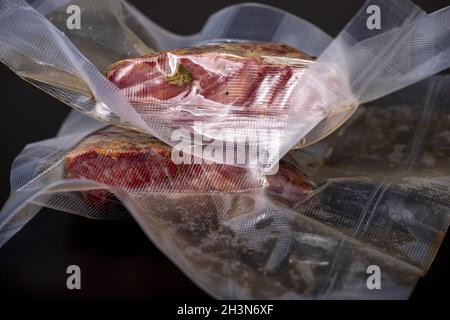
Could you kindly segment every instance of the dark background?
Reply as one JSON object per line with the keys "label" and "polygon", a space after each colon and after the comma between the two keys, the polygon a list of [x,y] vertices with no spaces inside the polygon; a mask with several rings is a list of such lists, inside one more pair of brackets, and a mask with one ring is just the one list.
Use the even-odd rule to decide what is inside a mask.
{"label": "dark background", "polygon": [[[129,221],[102,221],[92,220],[48,209],[44,209],[13,238],[0,249],[0,296],[11,298],[98,298],[102,299],[117,298],[143,299],[162,298],[192,299],[208,297],[175,267],[147,238],[135,222]],[[0,122],[0,204],[5,202],[9,194],[9,176],[11,163],[26,144],[53,137],[70,108],[23,81],[0,63]],[[163,1],[129,0],[155,22],[176,33],[183,34],[193,34],[199,31],[210,14],[226,6],[241,2],[223,0],[181,1],[167,0]],[[362,0],[346,0],[342,1],[328,0],[294,0],[290,1],[259,1],[281,8],[306,19],[319,26],[334,37],[363,4]],[[411,298],[415,299],[443,297],[441,293],[448,289],[449,279],[449,236],[447,235],[429,272],[418,284]],[[72,264],[80,265],[82,272],[82,290],[66,290],[66,267]],[[450,0],[415,0],[425,11],[431,12],[450,4]]]}

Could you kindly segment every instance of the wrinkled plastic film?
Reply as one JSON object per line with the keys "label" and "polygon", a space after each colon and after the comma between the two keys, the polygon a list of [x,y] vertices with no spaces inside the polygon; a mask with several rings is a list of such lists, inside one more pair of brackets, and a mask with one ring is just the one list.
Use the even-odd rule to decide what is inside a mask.
{"label": "wrinkled plastic film", "polygon": [[[51,139],[28,145],[15,160],[12,167],[11,184],[11,195],[7,202],[3,206],[0,217],[0,244],[2,245],[6,242],[28,222],[43,207],[29,202],[38,197],[52,188],[54,183],[61,184],[61,171],[57,169],[59,163],[64,156],[67,148],[76,144],[82,137],[103,127],[105,125],[82,115],[76,111],[72,111],[66,119],[61,127],[57,138]],[[44,175],[46,171],[54,172],[54,174]],[[33,180],[38,180],[40,181],[33,185]],[[44,178],[40,179],[41,174]],[[23,188],[28,185],[28,188]]]}
{"label": "wrinkled plastic film", "polygon": [[[27,52],[32,61],[26,61],[32,66],[20,66],[25,72],[17,70],[17,66],[10,66],[34,84],[72,106],[100,120],[117,124],[121,121],[126,121],[129,127],[133,123],[135,128],[148,132],[169,143],[172,124],[152,120],[147,127],[128,106],[122,107],[118,106],[124,98],[117,99],[118,92],[110,93],[115,90],[110,85],[106,92],[97,92],[88,81],[96,83],[95,76],[95,71],[84,72],[80,76],[79,70],[72,70],[65,66],[73,64],[65,62],[51,66],[44,61],[46,68],[58,68],[49,74],[34,70],[42,67],[34,63],[41,60],[40,55],[33,56],[33,44],[26,41],[22,45],[28,45],[28,49],[16,43],[20,35],[26,33],[28,26],[21,26],[16,30],[11,30],[14,26],[6,28],[5,36],[6,48]],[[142,24],[143,20],[141,15],[137,18],[136,10],[123,2],[117,1],[112,4],[103,2],[82,1],[78,3],[83,9],[83,19],[89,22],[89,27],[67,32],[65,25],[67,16],[63,2],[59,2],[59,7],[55,1],[40,1],[35,5],[39,10],[47,15],[51,22],[64,32],[81,52],[76,52],[77,56],[84,55],[101,70],[109,63],[128,56],[137,56],[150,52],[130,29],[135,29],[143,37],[148,39],[152,36],[151,32],[144,35]],[[59,34],[45,19],[24,4],[6,3],[10,11],[14,11],[13,16],[3,19],[5,24],[9,26],[9,22],[22,16],[32,23],[44,25],[44,30],[34,28],[35,36],[26,34],[27,39],[31,38],[40,41],[50,36],[46,28],[51,28],[54,33]],[[58,59],[58,54],[71,62],[70,52],[76,50],[73,46],[66,49],[65,36],[61,39],[54,34],[49,40],[51,44],[45,47],[55,48],[54,43],[59,44],[60,53],[54,53],[55,57],[50,55],[47,60]],[[315,47],[323,47],[328,37],[305,22],[283,13],[279,12],[277,16],[286,16],[285,20],[294,20],[300,24],[305,24],[312,33],[318,36],[316,40],[311,40]],[[212,19],[202,35],[197,40],[203,42],[219,23]],[[262,7],[257,7],[262,11],[271,13],[269,9]],[[98,103],[102,95],[108,102]],[[11,57],[6,57],[6,63],[11,65]],[[111,100],[116,100],[115,107],[110,107]],[[94,91],[95,99],[89,94],[89,90]],[[230,15],[225,13],[224,19],[230,19]],[[231,31],[222,30],[223,34]],[[120,119],[113,115],[118,114]],[[179,39],[187,37],[174,37]],[[74,65],[75,69],[81,67]]]}
{"label": "wrinkled plastic film", "polygon": [[[134,133],[106,132],[107,148],[123,143],[107,152],[93,140],[103,125],[78,114],[71,114],[61,129],[57,138],[29,145],[14,162],[11,181],[13,194],[2,210],[0,222],[2,245],[44,206],[89,217],[107,219],[127,218],[129,212],[154,243],[203,289],[218,298],[380,298],[407,298],[420,275],[426,272],[449,225],[449,188],[447,152],[448,138],[448,78],[437,77],[356,110],[357,104],[377,97],[387,88],[394,90],[444,68],[448,62],[446,56],[445,28],[439,25],[447,19],[446,9],[428,16],[411,4],[393,1],[395,11],[380,5],[389,18],[378,36],[359,28],[367,16],[362,10],[321,56],[327,38],[312,26],[310,31],[318,41],[304,48],[295,44],[295,35],[281,26],[290,19],[286,14],[273,28],[273,38],[320,57],[301,77],[305,79],[297,108],[289,108],[289,121],[295,122],[296,130],[285,129],[288,144],[301,139],[303,147],[329,134],[357,110],[353,118],[331,137],[304,150],[289,153],[275,176],[264,176],[257,170],[216,165],[179,167],[168,166],[168,153],[157,153],[151,138]],[[122,93],[114,87],[89,86],[106,65],[120,59],[148,53],[146,48],[174,49],[179,40],[184,46],[224,40],[270,40],[267,34],[258,34],[258,28],[249,28],[247,34],[230,22],[228,29],[210,28],[211,36],[177,37],[159,29],[146,34],[145,29],[153,24],[130,6],[119,2],[109,8],[101,7],[106,2],[81,2],[108,15],[123,46],[115,48],[114,42],[101,42],[103,32],[67,33],[65,38],[49,24],[43,30],[62,45],[61,54],[63,63],[52,65],[53,61],[46,61],[41,71],[36,72],[36,61],[15,59],[13,69],[19,66],[36,77],[30,81],[79,110],[89,111],[97,119],[122,125],[106,103],[97,103],[104,92]],[[377,264],[382,270],[383,291],[369,291],[366,286],[367,265]],[[41,1],[39,8],[59,29],[64,30],[64,11],[57,6],[44,8],[46,1]],[[239,22],[240,5],[215,15],[226,21]],[[168,141],[161,124],[147,121],[145,131]],[[26,41],[20,46],[6,42],[25,53],[31,52],[42,44]],[[266,7],[246,5],[247,10],[275,11]],[[31,21],[42,19],[33,12],[26,12]],[[78,65],[80,55],[85,56],[88,67]],[[253,125],[267,125],[267,119],[254,121]],[[76,45],[67,52],[67,38]],[[428,30],[442,30],[429,38]],[[371,47],[380,41],[387,47]],[[387,51],[386,62],[378,60]],[[406,42],[411,49],[399,50]],[[397,83],[389,82],[393,78],[402,80]],[[416,64],[408,63],[408,54]],[[360,137],[367,137],[366,143],[361,143]],[[40,72],[56,67],[51,73]],[[139,168],[134,162],[148,165]]]}
{"label": "wrinkled plastic film", "polygon": [[[292,141],[289,145],[305,136],[303,142],[306,146],[319,140],[337,128],[353,114],[358,104],[376,99],[426,78],[449,67],[450,46],[448,41],[450,32],[450,11],[448,7],[431,14],[426,13],[409,1],[371,1],[366,3],[341,32],[321,54],[315,64],[303,74],[294,101],[301,101],[310,98],[305,92],[310,85],[319,93],[314,102],[327,114],[314,125],[309,134],[292,129],[304,116],[303,109],[290,108],[289,120],[285,132],[287,136],[293,135]],[[367,24],[368,14],[366,10],[371,5],[380,8],[381,29],[368,29]],[[288,145],[283,145],[282,155],[289,150]]]}
{"label": "wrinkled plastic film", "polygon": [[[2,27],[2,60],[20,75],[48,91],[60,99],[81,111],[89,111],[91,116],[102,119],[102,113],[97,111],[102,109],[115,109],[114,112],[120,116],[133,120],[135,126],[145,129],[145,125],[131,107],[119,107],[120,104],[129,105],[127,101],[79,51],[71,41],[45,18],[23,1],[3,1],[2,6],[2,17],[1,21]],[[93,99],[95,94],[96,101]]]}
{"label": "wrinkled plastic film", "polygon": [[[411,243],[402,249],[407,260],[425,270],[429,267],[435,248],[428,251],[428,256],[418,249],[424,243],[433,248],[436,241],[440,242],[448,225],[448,200],[449,185],[446,146],[449,142],[447,136],[449,99],[446,92],[448,85],[448,77],[436,77],[404,90],[400,94],[392,95],[364,106],[362,110],[358,110],[353,119],[338,132],[342,135],[335,135],[307,151],[292,153],[302,166],[308,166],[313,181],[337,181],[351,174],[362,178],[354,179],[355,186],[369,179],[379,184],[367,196],[373,198],[374,207],[364,206],[360,220],[353,230],[353,235],[357,237],[363,236],[371,242],[377,242],[377,237],[365,233],[370,227],[388,219],[384,214],[397,221],[402,221],[411,233],[412,238],[419,240],[415,245]],[[366,144],[355,143],[362,136],[367,137]],[[398,202],[400,196],[403,192],[408,194],[407,198]],[[441,192],[442,198],[434,197]],[[417,223],[417,228],[411,226]]]}
{"label": "wrinkled plastic film", "polygon": [[[276,8],[256,3],[233,5],[219,11],[209,17],[202,30],[198,34],[185,36],[175,34],[159,26],[126,1],[117,0],[109,1],[102,0],[98,1],[84,0],[71,1],[63,0],[43,0],[32,3],[35,9],[50,19],[55,26],[61,30],[68,31],[68,38],[76,37],[77,32],[72,32],[66,28],[66,20],[67,16],[64,12],[68,4],[77,4],[94,16],[96,12],[89,10],[96,7],[100,8],[103,14],[107,13],[109,27],[112,21],[116,21],[116,30],[125,33],[131,32],[148,47],[157,50],[169,50],[225,40],[230,41],[253,41],[283,43],[298,48],[310,55],[317,56],[328,46],[332,38],[316,26],[303,19]],[[250,14],[254,15],[252,23],[247,22],[242,18]],[[99,41],[94,33],[90,38]],[[91,23],[91,18],[87,16],[87,22]],[[112,42],[111,47],[118,50]],[[122,48],[122,50],[130,50],[130,48]],[[111,52],[104,52],[109,56]],[[98,27],[103,27],[99,23]],[[148,49],[144,47],[144,52]]]}
{"label": "wrinkled plastic film", "polygon": [[[34,193],[32,198],[21,198],[24,206],[18,214],[12,216],[12,226],[19,226],[29,219],[28,211],[43,206],[95,218],[113,219],[126,217],[128,211],[155,244],[204,290],[219,298],[407,298],[419,277],[426,272],[436,253],[450,222],[448,149],[449,77],[436,77],[359,108],[354,117],[333,135],[311,147],[288,153],[275,176],[264,176],[249,168],[238,168],[219,164],[173,167],[167,161],[170,148],[142,134],[115,128],[102,128],[100,124],[79,114],[71,114],[55,139],[29,145],[14,163],[12,174],[14,198]],[[376,264],[381,268],[383,290],[366,290],[367,266]],[[2,210],[2,217],[16,206],[10,202]],[[6,230],[2,235],[13,235],[11,223]],[[366,137],[368,143],[358,143],[361,136]],[[77,131],[79,127],[79,139],[70,139]]]}
{"label": "wrinkled plastic film", "polygon": [[[448,23],[448,8],[429,15],[407,1],[390,1],[386,3],[375,3],[381,7],[383,22],[381,30],[369,30],[366,26],[367,14],[364,7],[331,44],[329,37],[317,28],[303,20],[273,8],[256,5],[242,5],[230,7],[212,16],[201,33],[193,36],[179,36],[168,33],[147,19],[130,5],[120,1],[111,2],[93,1],[86,0],[77,2],[83,8],[87,25],[93,24],[95,28],[84,28],[66,34],[74,45],[68,47],[67,38],[59,39],[54,32],[40,34],[40,38],[51,37],[60,47],[62,56],[69,56],[76,70],[68,70],[77,78],[84,79],[80,82],[70,77],[61,82],[69,84],[69,88],[60,89],[52,84],[40,87],[71,105],[103,121],[134,127],[149,133],[172,145],[172,132],[183,126],[169,115],[175,115],[182,110],[181,117],[189,116],[201,109],[207,109],[209,113],[196,116],[203,124],[202,130],[196,130],[190,123],[187,128],[208,138],[223,140],[220,129],[242,127],[251,131],[260,129],[281,130],[283,138],[272,140],[271,134],[257,140],[258,132],[250,135],[249,140],[265,152],[268,144],[273,145],[280,144],[280,152],[269,161],[273,164],[293,146],[300,142],[301,147],[319,140],[333,131],[349,118],[359,103],[368,101],[412,83],[446,68],[448,64]],[[295,91],[285,93],[287,99],[282,102],[289,115],[263,115],[256,107],[256,113],[250,109],[244,117],[230,109],[230,103],[215,103],[207,99],[186,101],[188,110],[180,103],[170,106],[163,102],[162,107],[169,116],[155,116],[154,101],[142,108],[130,105],[117,89],[102,79],[96,87],[98,74],[91,70],[81,72],[69,53],[78,49],[102,72],[109,60],[140,55],[154,45],[157,50],[225,41],[269,41],[286,43],[319,57],[317,62],[308,66],[306,72],[299,75]],[[66,17],[64,2],[40,1],[35,6],[63,31]],[[40,24],[51,27],[42,16],[31,14],[31,9],[17,8],[17,4],[9,4],[10,11],[15,7],[14,16],[30,15]],[[26,49],[14,42],[26,31],[27,27],[6,35],[6,41],[10,48]],[[84,81],[100,103],[91,100],[85,90],[80,96],[73,93],[73,87],[83,87]],[[114,26],[118,42],[114,44],[103,27],[104,23]],[[251,11],[255,15],[254,22],[244,27],[245,20],[238,18]],[[107,19],[98,19],[99,11],[104,13]],[[265,32],[261,32],[261,24],[267,23]],[[245,88],[239,84],[236,92]],[[215,158],[208,160],[222,161]],[[237,141],[242,144],[249,142]],[[270,87],[276,87],[275,82]]]}

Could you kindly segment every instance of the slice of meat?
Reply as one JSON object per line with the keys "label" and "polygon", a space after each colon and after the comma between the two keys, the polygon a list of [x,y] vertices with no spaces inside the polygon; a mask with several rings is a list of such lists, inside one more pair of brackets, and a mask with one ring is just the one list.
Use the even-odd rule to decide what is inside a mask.
{"label": "slice of meat", "polygon": [[[282,44],[266,43],[227,43],[166,51],[137,58],[120,61],[110,66],[106,73],[107,78],[118,86],[131,103],[144,118],[155,116],[171,107],[173,120],[189,120],[185,112],[188,112],[198,120],[209,115],[220,115],[224,113],[246,114],[250,113],[254,116],[277,114],[288,109],[288,99],[293,89],[297,84],[297,80],[307,66],[315,59],[294,48]],[[178,114],[173,111],[185,111]]]}
{"label": "slice of meat", "polygon": [[93,180],[106,185],[120,188],[127,191],[160,192],[208,193],[213,192],[238,192],[265,187],[272,193],[298,200],[307,195],[312,189],[314,185],[292,167],[282,162],[278,173],[273,176],[265,176],[255,169],[215,163],[197,163],[176,165],[171,159],[172,148],[156,139],[152,138],[145,134],[114,127],[108,127],[92,134],[84,139],[67,154],[64,165],[66,178],[83,178]]}
{"label": "slice of meat", "polygon": [[169,191],[197,192],[202,191],[240,191],[265,186],[264,178],[256,174],[256,170],[251,170],[233,166],[211,163],[197,163],[176,165],[171,159],[172,148],[158,140],[141,133],[113,127],[109,127],[93,134],[83,140],[66,156],[65,165],[65,173],[67,178],[84,178],[94,180],[107,185],[123,188],[124,190],[158,192]]}

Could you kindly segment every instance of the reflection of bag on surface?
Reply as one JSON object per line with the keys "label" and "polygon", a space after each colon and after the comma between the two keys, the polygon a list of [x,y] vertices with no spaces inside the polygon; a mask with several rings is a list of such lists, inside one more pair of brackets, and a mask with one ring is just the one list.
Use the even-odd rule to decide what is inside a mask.
{"label": "reflection of bag on surface", "polygon": [[[426,272],[436,253],[450,222],[448,140],[449,98],[447,94],[450,82],[448,77],[435,77],[389,96],[362,106],[351,120],[335,133],[321,142],[304,149],[290,152],[283,160],[278,175],[261,177],[256,169],[235,168],[240,174],[227,175],[227,166],[218,164],[193,168],[210,168],[201,175],[189,175],[189,171],[168,170],[166,159],[163,144],[138,133],[126,134],[124,130],[112,128],[99,130],[103,125],[75,113],[68,117],[56,138],[28,145],[14,163],[12,173],[13,193],[0,214],[1,238],[2,244],[16,232],[43,206],[96,218],[114,219],[126,216],[125,208],[140,225],[152,241],[203,289],[218,298],[407,298],[420,276]],[[378,265],[381,271],[381,290],[368,290],[366,284],[369,265]],[[143,163],[153,163],[149,168],[125,165],[135,156]],[[157,180],[161,175],[172,175],[170,179]],[[166,187],[175,180],[179,187]],[[106,158],[119,161],[106,163]],[[77,170],[70,166],[75,161]],[[307,178],[300,172],[308,172]]]}

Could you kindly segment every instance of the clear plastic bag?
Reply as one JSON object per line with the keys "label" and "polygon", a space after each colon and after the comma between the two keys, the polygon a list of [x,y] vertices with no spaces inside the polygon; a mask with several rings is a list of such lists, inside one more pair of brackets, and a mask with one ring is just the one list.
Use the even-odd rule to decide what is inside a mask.
{"label": "clear plastic bag", "polygon": [[[322,141],[302,150],[294,150],[284,157],[277,174],[270,176],[263,175],[257,170],[214,163],[175,166],[167,162],[169,147],[144,134],[108,127],[73,111],[65,122],[56,138],[28,145],[14,162],[11,177],[13,194],[0,213],[0,244],[4,242],[16,232],[43,206],[94,218],[115,219],[131,215],[160,249],[199,286],[216,298],[338,299],[343,298],[374,299],[407,298],[419,277],[426,273],[437,251],[450,222],[449,134],[450,104],[448,93],[450,77],[437,76],[360,107],[354,117],[335,133]],[[367,267],[377,265],[381,272],[381,290],[369,290],[367,286]]]}
{"label": "clear plastic bag", "polygon": [[[80,111],[99,120],[148,133],[173,146],[179,142],[173,136],[175,130],[188,127],[190,133],[197,132],[207,141],[216,140],[226,151],[250,144],[256,145],[260,154],[269,155],[262,160],[253,154],[247,164],[271,168],[294,146],[307,146],[323,138],[344,123],[356,109],[359,104],[375,99],[439,72],[449,66],[449,7],[429,15],[408,1],[370,1],[370,5],[377,5],[381,8],[383,24],[381,30],[369,30],[366,26],[367,16],[365,5],[334,40],[310,23],[279,10],[266,6],[247,4],[227,8],[211,16],[200,34],[184,37],[171,34],[156,25],[124,1],[103,1],[81,0],[69,2],[81,6],[85,27],[74,31],[66,30],[66,1],[37,1],[35,10],[22,1],[2,1],[0,52],[0,59],[21,76]],[[101,74],[108,66],[120,60],[148,54],[155,50],[164,50],[216,43],[224,41],[267,41],[287,44],[319,58],[300,73],[290,77],[292,83],[279,100],[283,113],[265,114],[252,101],[249,108],[241,110],[242,105],[237,105],[238,112],[228,103],[222,103],[197,95],[183,102],[169,103],[163,100],[164,117],[159,117],[161,101],[147,101],[137,109],[121,91]],[[223,163],[227,161],[196,151],[206,147],[202,140],[199,148],[192,147],[190,151],[196,156]],[[177,121],[178,117],[194,116],[202,122],[200,131],[188,121]],[[229,138],[223,131],[244,127]],[[263,101],[262,106],[273,107],[264,98],[264,93],[256,93]],[[262,89],[269,76],[255,81]],[[175,65],[169,70],[176,73],[180,61],[175,59]],[[232,89],[239,93],[247,85],[241,84]],[[282,76],[281,68],[273,74],[275,78]],[[249,15],[253,17],[251,21],[241,18]],[[153,84],[151,78],[142,80]],[[287,58],[281,55],[278,60]]]}

